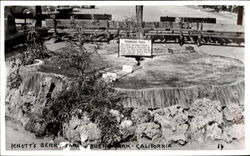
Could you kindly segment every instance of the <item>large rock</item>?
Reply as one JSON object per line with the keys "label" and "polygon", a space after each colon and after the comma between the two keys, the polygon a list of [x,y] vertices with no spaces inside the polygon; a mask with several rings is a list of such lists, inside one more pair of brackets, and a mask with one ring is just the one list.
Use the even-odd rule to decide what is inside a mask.
{"label": "large rock", "polygon": [[82,145],[87,145],[89,143],[95,143],[100,142],[101,136],[101,131],[97,126],[97,125],[93,123],[88,123],[90,124],[78,126],[76,130],[80,135],[80,138]]}
{"label": "large rock", "polygon": [[117,110],[111,109],[109,112],[110,114],[116,118],[118,124],[119,123],[120,123],[123,117],[124,117],[123,114],[122,114]]}
{"label": "large rock", "polygon": [[73,116],[69,122],[70,123],[64,123],[63,127],[63,134],[65,138],[69,141],[73,143],[76,142],[81,142],[82,145],[87,145],[90,143],[95,143],[100,141],[101,137],[101,131],[95,123],[90,122],[90,121],[85,112],[83,112],[83,117],[79,119],[77,116]]}
{"label": "large rock", "polygon": [[223,128],[223,132],[222,139],[227,142],[229,143],[233,141],[234,140],[240,140],[245,139],[245,125],[241,123],[242,124],[234,124],[230,126],[225,127]]}
{"label": "large rock", "polygon": [[235,123],[239,123],[241,120],[243,116],[242,110],[241,109],[239,105],[237,104],[232,103],[232,104],[227,105],[225,109],[223,110],[224,118],[228,121]]}
{"label": "large rock", "polygon": [[158,123],[163,127],[171,127],[181,125],[188,121],[188,113],[182,106],[178,105],[174,105],[174,106],[167,107],[153,112],[154,116],[154,121]]}
{"label": "large rock", "polygon": [[206,138],[212,140],[220,140],[222,136],[222,130],[219,126],[218,123],[213,123],[215,124],[209,125],[210,124],[206,125]]}
{"label": "large rock", "polygon": [[46,128],[46,124],[43,119],[42,119],[38,117],[34,114],[32,114],[27,121],[24,126],[25,130],[29,131],[33,133],[37,136],[40,137],[45,135]]}
{"label": "large rock", "polygon": [[129,129],[133,124],[134,123],[130,120],[122,120],[120,125],[120,129]]}
{"label": "large rock", "polygon": [[[190,122],[190,127],[188,133],[193,141],[194,140],[195,140],[199,142],[204,142],[206,138],[206,137],[210,137],[212,139],[216,139],[219,137],[216,135],[220,135],[220,128],[218,128],[218,125],[221,125],[223,122],[222,108],[220,102],[218,101],[212,101],[208,99],[204,98],[205,99],[199,99],[194,102],[190,107],[190,109],[188,112],[190,117],[192,117],[191,121]],[[208,128],[208,132],[206,135],[206,128]],[[211,124],[215,124],[211,126],[210,127]],[[214,130],[217,132],[212,132]]]}
{"label": "large rock", "polygon": [[149,122],[151,119],[152,118],[150,113],[147,107],[145,106],[141,106],[133,110],[131,114],[131,118],[133,122],[134,123],[139,124]]}
{"label": "large rock", "polygon": [[186,124],[188,120],[188,113],[184,108],[179,105],[175,105],[173,106],[168,107],[155,111],[154,112],[154,122],[158,123],[161,125],[162,137],[162,143],[169,144],[174,143],[178,143],[182,145],[186,143],[188,139],[187,140],[187,135],[185,134],[188,128],[188,125]]}
{"label": "large rock", "polygon": [[132,140],[136,137],[134,137],[136,129],[137,128],[136,125],[134,125],[132,121],[127,119],[123,119],[120,124],[119,126],[119,130],[121,135],[121,139],[122,141],[126,140],[127,141]]}
{"label": "large rock", "polygon": [[181,145],[185,145],[188,141],[188,139],[186,134],[187,128],[188,130],[188,126],[187,124],[183,124],[178,126],[177,125],[174,129],[168,128],[163,128],[161,129],[162,133],[162,138],[161,143],[164,144],[170,144],[177,143]]}
{"label": "large rock", "polygon": [[158,143],[159,140],[161,136],[160,126],[158,124],[152,123],[144,123],[137,125],[137,127],[135,133],[135,134],[137,138],[138,143],[141,144]]}
{"label": "large rock", "polygon": [[74,143],[79,142],[77,143],[81,142],[81,137],[79,132],[74,129],[71,129],[65,128],[66,127],[68,126],[64,125],[64,133],[63,137],[67,140],[72,143]]}
{"label": "large rock", "polygon": [[192,118],[190,122],[189,134],[191,139],[199,142],[203,142],[205,138],[205,131],[206,123],[205,119],[201,116],[197,116],[197,117]]}
{"label": "large rock", "polygon": [[221,103],[218,101],[213,101],[209,99],[203,98],[204,99],[199,99],[195,101],[194,102],[191,106],[189,112],[188,110],[189,116],[195,117],[200,116],[202,116],[206,121],[204,122],[217,122],[219,124],[223,123],[223,117],[221,112],[222,108]]}
{"label": "large rock", "polygon": [[173,123],[164,116],[160,115],[157,113],[154,115],[154,122],[158,123],[162,126],[161,127],[167,128],[171,128],[173,124],[174,126],[174,123]]}
{"label": "large rock", "polygon": [[25,127],[30,120],[30,118],[26,117],[22,117],[24,118],[21,118],[20,122],[21,122],[23,127]]}

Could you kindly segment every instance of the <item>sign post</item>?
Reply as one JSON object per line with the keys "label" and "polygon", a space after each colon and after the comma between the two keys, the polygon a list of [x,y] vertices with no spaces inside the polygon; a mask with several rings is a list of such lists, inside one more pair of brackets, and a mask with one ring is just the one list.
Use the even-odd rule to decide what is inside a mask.
{"label": "sign post", "polygon": [[137,4],[136,9],[136,16],[137,26],[137,30],[136,37],[139,39],[143,39],[143,6],[138,6]]}
{"label": "sign post", "polygon": [[[136,8],[136,16],[137,26],[137,30],[136,37],[139,39],[143,39],[143,6],[141,5],[137,5]],[[137,65],[139,66],[140,64],[141,56],[135,56],[136,62],[137,60]]]}
{"label": "sign post", "polygon": [[143,6],[141,5],[137,5],[136,8],[136,39],[120,39],[119,42],[119,47],[118,56],[121,56],[132,57],[136,59],[138,67],[140,65],[141,57],[152,57],[152,40],[144,39],[143,28]]}

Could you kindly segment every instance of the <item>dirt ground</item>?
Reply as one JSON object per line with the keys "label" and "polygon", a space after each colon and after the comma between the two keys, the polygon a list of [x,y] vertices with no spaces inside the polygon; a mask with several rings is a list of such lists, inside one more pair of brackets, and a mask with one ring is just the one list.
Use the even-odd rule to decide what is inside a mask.
{"label": "dirt ground", "polygon": [[[53,150],[53,148],[42,148],[41,143],[51,143],[51,140],[54,139],[49,137],[45,138],[37,138],[33,133],[26,131],[23,127],[20,122],[11,120],[6,120],[6,150],[38,150],[49,149]],[[20,146],[24,144],[32,144],[31,146],[23,147],[18,147],[17,143],[18,144],[21,145]],[[36,147],[34,147],[34,144],[36,144]]]}

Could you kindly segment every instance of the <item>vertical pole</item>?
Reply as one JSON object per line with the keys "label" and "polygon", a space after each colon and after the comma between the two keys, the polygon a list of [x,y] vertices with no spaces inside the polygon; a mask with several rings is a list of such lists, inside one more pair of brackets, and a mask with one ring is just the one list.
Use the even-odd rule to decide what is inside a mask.
{"label": "vertical pole", "polygon": [[57,26],[56,15],[53,16],[54,26],[54,32],[53,36],[56,37],[57,37]]}
{"label": "vertical pole", "polygon": [[38,27],[42,27],[42,19],[41,21],[42,10],[41,6],[35,6],[36,14],[36,22],[35,26]]}
{"label": "vertical pole", "polygon": [[137,26],[137,30],[136,37],[140,39],[143,39],[143,28],[142,30],[143,24],[143,6],[136,6],[136,16]]}
{"label": "vertical pole", "polygon": [[111,39],[111,35],[109,31],[109,22],[106,18],[106,41],[108,44]]}
{"label": "vertical pole", "polygon": [[[136,9],[136,19],[137,27],[136,38],[141,39],[143,39],[144,38],[143,33],[143,28],[142,30],[143,25],[142,27],[143,21],[143,6],[138,6],[137,4]],[[141,65],[140,64],[141,57],[140,56],[136,56],[135,58],[137,62],[137,66]]]}
{"label": "vertical pole", "polygon": [[243,21],[243,13],[244,7],[242,6],[238,6],[238,14],[237,21],[237,25],[242,25]]}

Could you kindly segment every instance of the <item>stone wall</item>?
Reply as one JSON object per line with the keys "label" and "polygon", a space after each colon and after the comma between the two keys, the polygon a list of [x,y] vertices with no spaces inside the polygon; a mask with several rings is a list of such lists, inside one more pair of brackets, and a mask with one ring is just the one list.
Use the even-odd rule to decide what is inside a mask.
{"label": "stone wall", "polygon": [[[116,117],[118,121],[117,129],[119,127],[120,135],[114,134],[114,139],[120,143],[131,142],[135,142],[139,144],[157,144],[170,145],[176,144],[182,146],[190,142],[204,143],[208,141],[217,141],[229,143],[233,142],[234,140],[238,140],[244,139],[245,135],[244,128],[244,118],[242,106],[238,104],[231,104],[223,108],[219,101],[213,101],[205,98],[196,100],[190,106],[190,108],[185,108],[180,105],[176,105],[155,110],[149,110],[145,105],[134,109],[130,115],[125,117],[122,113],[116,110],[111,110],[110,113]],[[65,135],[68,140],[72,142],[80,142],[84,145],[100,143],[102,138],[101,131],[96,124],[90,122],[86,119],[79,119],[74,117],[66,126],[65,131]]]}
{"label": "stone wall", "polygon": [[[187,109],[179,105],[176,105],[152,111],[148,111],[151,116],[152,120],[146,121],[146,120],[142,123],[136,125],[136,131],[137,141],[140,143],[149,143],[174,144],[178,144],[183,145],[191,141],[197,141],[202,143],[209,140],[213,141],[218,140],[222,140],[228,143],[232,142],[235,139],[239,140],[244,138],[244,122],[243,111],[241,107],[237,104],[231,104],[222,109],[220,101],[212,101],[208,99],[204,98],[205,99],[198,99]],[[139,110],[147,110],[140,107],[132,112],[132,115]],[[143,116],[142,113],[136,113],[137,116]],[[144,111],[144,118],[146,113]],[[235,133],[242,133],[240,135]]]}

